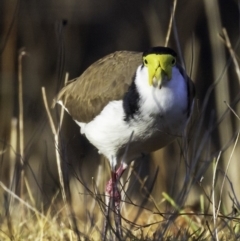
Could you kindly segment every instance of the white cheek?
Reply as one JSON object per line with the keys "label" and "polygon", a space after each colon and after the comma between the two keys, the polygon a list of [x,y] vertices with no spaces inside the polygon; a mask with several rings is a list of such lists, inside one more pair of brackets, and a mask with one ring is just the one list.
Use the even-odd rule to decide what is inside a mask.
{"label": "white cheek", "polygon": [[136,84],[138,89],[141,94],[141,108],[145,109],[144,112],[146,113],[150,112],[155,113],[160,113],[160,115],[168,113],[175,115],[177,111],[175,110],[182,110],[186,108],[187,104],[187,98],[183,98],[183,96],[187,96],[187,90],[185,81],[182,75],[181,75],[176,67],[173,67],[172,72],[172,78],[173,79],[169,80],[165,77],[160,88],[153,86],[149,86],[148,81],[148,73],[147,68],[139,68],[137,71],[137,75]]}

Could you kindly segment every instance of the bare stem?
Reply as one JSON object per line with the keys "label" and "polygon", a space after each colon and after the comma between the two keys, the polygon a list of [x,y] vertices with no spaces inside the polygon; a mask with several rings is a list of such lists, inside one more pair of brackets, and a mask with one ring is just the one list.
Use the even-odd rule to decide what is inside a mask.
{"label": "bare stem", "polygon": [[169,41],[172,28],[174,16],[175,16],[175,12],[177,3],[177,0],[174,0],[173,3],[173,7],[171,17],[169,23],[167,35],[166,34],[165,47],[169,46],[168,45],[168,43]]}
{"label": "bare stem", "polygon": [[24,172],[23,168],[24,162],[24,129],[23,110],[23,89],[22,84],[23,86],[22,75],[22,64],[23,56],[27,55],[25,50],[21,50],[18,57],[18,93],[19,111],[19,143],[20,161],[21,170],[20,177],[20,196],[21,198],[23,194]]}
{"label": "bare stem", "polygon": [[229,51],[230,55],[231,55],[235,68],[236,73],[239,81],[240,83],[240,70],[238,62],[236,58],[236,56],[231,44],[230,40],[228,36],[227,30],[224,28],[223,27],[224,42]]}
{"label": "bare stem", "polygon": [[[57,133],[58,136],[59,134],[59,133],[61,129],[63,119],[64,115],[64,109],[62,105],[61,107],[60,113],[60,117]],[[64,85],[66,84],[69,78],[69,73],[67,72],[65,76]]]}
{"label": "bare stem", "polygon": [[[216,161],[216,163],[213,169],[213,173],[212,186],[212,197],[213,213],[213,218],[214,228],[214,232],[216,240],[218,240],[218,233],[216,225],[217,215],[218,217],[218,211],[216,210],[215,197],[215,186],[216,174],[217,168],[220,158],[222,152],[220,150],[220,152]],[[220,207],[221,201],[221,200],[220,198],[219,205]]]}
{"label": "bare stem", "polygon": [[[59,177],[60,187],[63,201],[65,206],[66,206],[66,210],[69,217],[70,217],[71,211],[70,213],[70,208],[67,201],[66,194],[65,190],[64,183],[63,175],[61,167],[61,160],[58,148],[59,146],[58,136],[58,132],[55,127],[52,116],[51,115],[48,104],[45,89],[45,87],[42,87],[42,95],[44,104],[47,114],[52,132],[54,136],[54,140],[56,147],[55,146],[55,151],[57,166]],[[69,224],[73,230],[72,224],[70,219],[68,219],[69,223]]]}

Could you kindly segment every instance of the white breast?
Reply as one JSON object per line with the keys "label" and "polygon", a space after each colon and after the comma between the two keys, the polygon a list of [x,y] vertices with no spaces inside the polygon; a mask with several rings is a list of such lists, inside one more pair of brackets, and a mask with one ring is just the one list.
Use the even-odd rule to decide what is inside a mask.
{"label": "white breast", "polygon": [[115,165],[117,160],[122,157],[131,135],[134,131],[133,139],[129,148],[127,159],[130,161],[142,153],[154,151],[164,146],[173,140],[183,132],[187,118],[186,110],[187,108],[187,90],[186,83],[182,76],[176,68],[173,68],[173,79],[170,81],[165,80],[161,89],[159,89],[148,85],[148,76],[147,69],[139,67],[136,76],[136,85],[140,94],[140,107],[138,115],[135,118],[128,122],[124,120],[125,115],[122,101],[113,101],[109,103],[96,118],[84,126],[84,133],[91,143]]}
{"label": "white breast", "polygon": [[186,121],[188,101],[187,85],[185,80],[177,68],[173,66],[172,73],[172,79],[169,81],[164,79],[161,89],[151,86],[149,86],[147,81],[148,77],[148,73],[146,68],[138,68],[137,73],[138,77],[136,80],[136,84],[138,89],[141,94],[142,98],[141,108],[143,113],[150,115],[157,115],[163,121],[159,121],[159,125],[170,129],[174,133],[181,132],[184,127]]}

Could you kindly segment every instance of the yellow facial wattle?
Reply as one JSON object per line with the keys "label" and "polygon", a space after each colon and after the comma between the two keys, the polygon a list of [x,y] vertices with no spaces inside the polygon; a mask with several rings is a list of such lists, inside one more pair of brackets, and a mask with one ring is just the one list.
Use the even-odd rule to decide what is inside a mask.
{"label": "yellow facial wattle", "polygon": [[150,86],[152,86],[156,81],[156,85],[160,87],[161,89],[162,83],[162,82],[165,77],[165,75],[169,81],[172,77],[172,68],[175,64],[176,61],[174,56],[173,56],[169,54],[149,54],[143,58],[144,62],[144,64],[148,69],[148,77],[149,77],[148,81]]}

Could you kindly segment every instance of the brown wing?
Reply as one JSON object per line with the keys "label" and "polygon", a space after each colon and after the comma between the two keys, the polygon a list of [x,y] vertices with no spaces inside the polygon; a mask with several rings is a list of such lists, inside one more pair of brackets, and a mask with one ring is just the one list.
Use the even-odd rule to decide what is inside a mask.
{"label": "brown wing", "polygon": [[74,120],[81,122],[90,122],[95,116],[99,114],[109,101],[122,99],[130,84],[138,66],[142,63],[142,53],[125,51],[118,51],[104,57],[91,65],[81,76],[67,84],[59,93],[55,99],[54,104],[58,101],[61,100]]}

